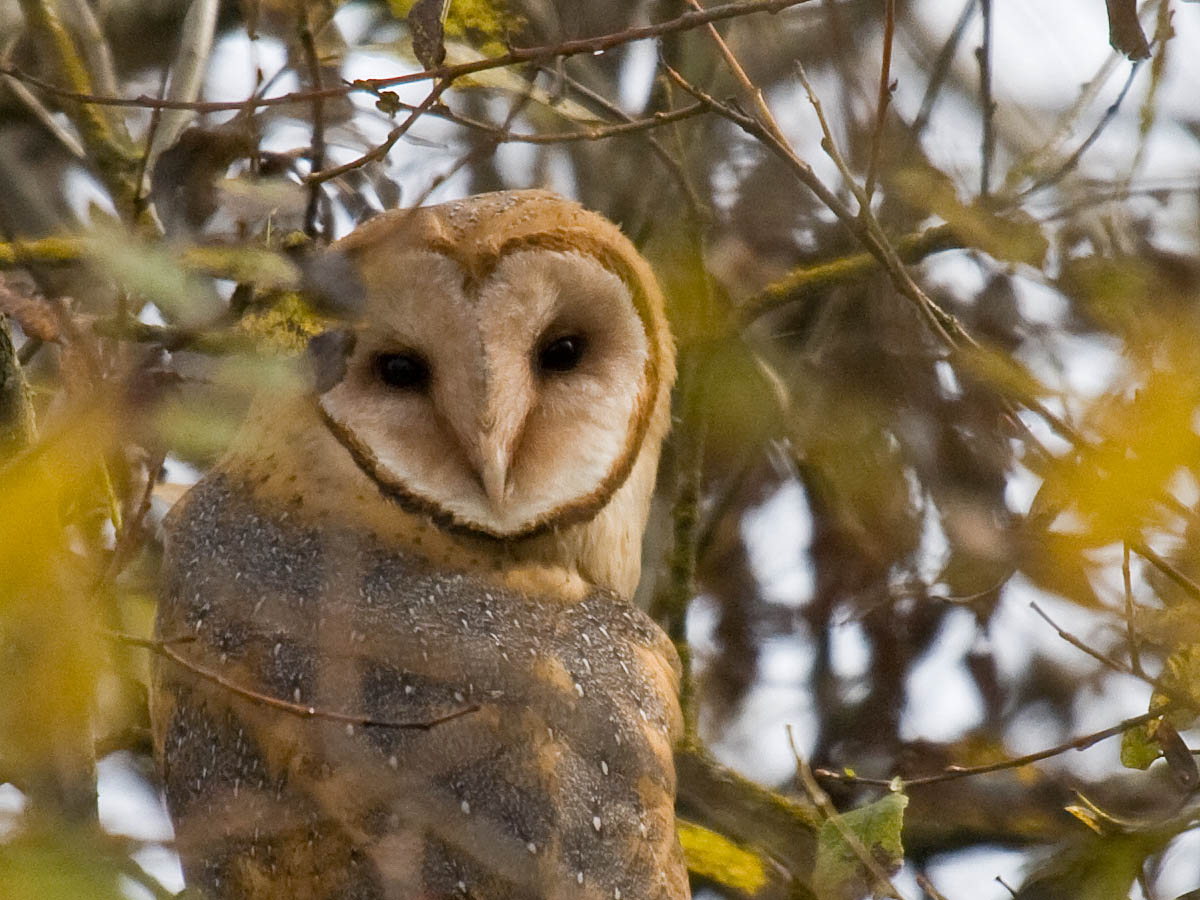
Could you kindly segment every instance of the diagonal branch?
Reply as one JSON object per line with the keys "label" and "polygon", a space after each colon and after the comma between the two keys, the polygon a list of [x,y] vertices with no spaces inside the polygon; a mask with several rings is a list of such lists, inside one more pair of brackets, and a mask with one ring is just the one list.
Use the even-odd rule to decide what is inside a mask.
{"label": "diagonal branch", "polygon": [[382,161],[393,147],[411,128],[423,114],[436,104],[443,93],[449,88],[452,82],[447,79],[438,82],[422,102],[410,114],[406,119],[391,130],[383,142],[357,158],[344,164],[319,171],[315,170],[303,179],[305,184],[315,186],[338,177],[374,161]]}
{"label": "diagonal branch", "polygon": [[[1130,729],[1145,724],[1161,717],[1168,708],[1162,708],[1125,719],[1107,728],[1078,737],[1052,747],[1021,756],[976,766],[949,766],[942,772],[931,775],[901,780],[901,785],[905,789],[942,783],[951,780],[1019,768],[1075,750],[1083,750],[1109,738],[1121,735]],[[817,769],[815,773],[818,777],[844,784],[889,787],[893,785],[895,779],[870,778],[824,769]]]}
{"label": "diagonal branch", "polygon": [[293,702],[261,693],[241,685],[218,672],[189,659],[174,649],[173,645],[181,641],[151,640],[113,632],[110,637],[124,644],[149,650],[202,679],[218,686],[240,697],[301,718],[320,719],[364,727],[410,730],[428,730],[480,710],[479,704],[471,704],[434,718],[418,721],[399,721],[375,718],[367,715],[346,713]]}
{"label": "diagonal branch", "polygon": [[869,199],[874,192],[887,110],[891,100],[891,62],[895,28],[895,0],[886,0],[885,26],[876,115],[865,182],[865,192]]}

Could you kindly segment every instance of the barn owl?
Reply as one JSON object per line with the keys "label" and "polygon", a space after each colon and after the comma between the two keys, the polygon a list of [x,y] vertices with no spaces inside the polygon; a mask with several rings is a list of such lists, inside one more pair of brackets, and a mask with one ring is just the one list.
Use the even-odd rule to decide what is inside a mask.
{"label": "barn owl", "polygon": [[380,215],[332,247],[345,274],[344,294],[361,300],[340,326],[312,340],[301,385],[260,395],[227,455],[169,514],[152,699],[154,737],[186,879],[210,898],[560,900],[680,900],[690,893],[675,828],[673,746],[681,728],[678,657],[664,633],[629,602],[640,573],[640,545],[669,414],[675,357],[660,292],[645,261],[609,221],[549,192],[517,190]]}

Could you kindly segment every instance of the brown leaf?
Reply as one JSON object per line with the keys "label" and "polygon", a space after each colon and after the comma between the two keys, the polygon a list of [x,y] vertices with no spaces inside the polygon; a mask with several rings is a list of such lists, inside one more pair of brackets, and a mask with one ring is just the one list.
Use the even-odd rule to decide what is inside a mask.
{"label": "brown leaf", "polygon": [[1150,57],[1149,44],[1138,19],[1136,0],[1106,0],[1109,22],[1110,45],[1133,61]]}
{"label": "brown leaf", "polygon": [[1173,725],[1165,719],[1161,719],[1158,724],[1153,736],[1160,746],[1174,780],[1182,790],[1190,790],[1200,784],[1200,772],[1190,750]]}
{"label": "brown leaf", "polygon": [[193,127],[183,132],[175,143],[161,154],[153,168],[151,183],[151,196],[160,219],[169,233],[190,233],[200,228],[219,205],[216,185],[233,162],[254,154],[258,139],[255,122],[240,116],[212,129]]}
{"label": "brown leaf", "polygon": [[444,24],[451,0],[418,0],[410,10],[407,19],[411,34],[414,52],[417,58],[426,69],[436,68],[443,63],[446,53],[444,43]]}
{"label": "brown leaf", "polygon": [[42,297],[28,295],[15,290],[4,281],[0,281],[0,314],[8,315],[17,322],[27,337],[47,342],[57,342],[60,337],[59,317],[51,302]]}

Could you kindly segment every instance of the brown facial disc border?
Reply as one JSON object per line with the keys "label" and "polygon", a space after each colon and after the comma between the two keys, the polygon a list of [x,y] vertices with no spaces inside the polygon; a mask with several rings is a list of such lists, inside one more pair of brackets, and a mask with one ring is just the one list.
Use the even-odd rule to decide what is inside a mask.
{"label": "brown facial disc border", "polygon": [[[613,467],[605,474],[595,489],[583,497],[547,511],[516,531],[500,533],[463,520],[437,503],[415,493],[401,482],[386,475],[377,456],[346,427],[325,410],[318,394],[313,397],[315,407],[325,425],[350,455],[357,466],[375,483],[381,494],[409,512],[426,515],[443,530],[503,542],[517,541],[543,534],[556,527],[573,525],[588,520],[596,514],[628,478],[648,429],[657,399],[661,349],[649,308],[649,301],[633,270],[622,256],[582,229],[565,228],[515,237],[505,242],[494,254],[466,269],[473,279],[482,280],[493,271],[503,257],[511,253],[537,249],[559,252],[576,252],[592,257],[601,266],[619,277],[630,293],[633,304],[647,338],[648,351],[639,392],[629,422],[625,446]],[[464,260],[449,247],[433,245],[429,249],[447,256],[463,266]]]}

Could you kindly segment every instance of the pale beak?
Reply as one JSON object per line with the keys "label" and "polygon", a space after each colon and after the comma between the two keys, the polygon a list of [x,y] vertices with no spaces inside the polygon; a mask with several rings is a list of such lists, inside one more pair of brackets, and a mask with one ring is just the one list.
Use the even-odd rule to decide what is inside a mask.
{"label": "pale beak", "polygon": [[511,462],[509,452],[505,445],[507,442],[499,435],[491,432],[481,436],[480,445],[479,475],[493,509],[499,510],[507,497],[509,471]]}

